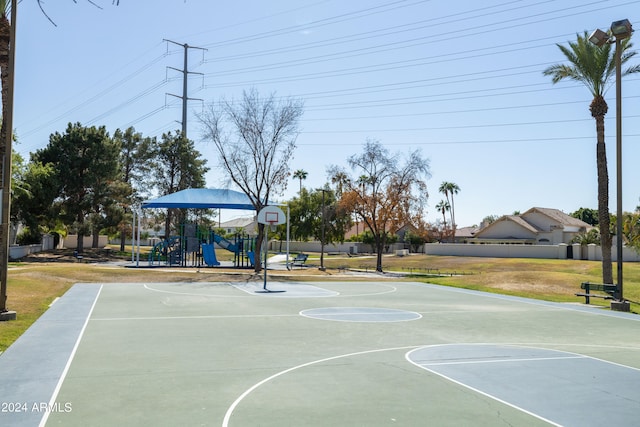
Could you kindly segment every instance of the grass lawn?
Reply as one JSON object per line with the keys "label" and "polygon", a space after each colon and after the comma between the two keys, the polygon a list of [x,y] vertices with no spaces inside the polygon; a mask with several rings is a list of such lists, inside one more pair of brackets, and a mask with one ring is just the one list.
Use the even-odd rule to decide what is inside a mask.
{"label": "grass lawn", "polygon": [[[4,351],[13,342],[41,315],[56,298],[62,296],[74,283],[85,282],[107,283],[112,282],[163,282],[178,281],[183,282],[248,280],[253,274],[252,270],[243,270],[208,268],[198,270],[194,268],[172,269],[133,269],[110,264],[109,260],[131,260],[131,253],[121,253],[114,251],[86,254],[82,262],[76,261],[70,254],[56,252],[24,262],[9,264],[7,308],[17,311],[17,321],[0,322],[0,351]],[[411,280],[553,301],[583,303],[585,298],[574,296],[580,289],[580,283],[586,281],[601,283],[601,263],[592,261],[525,259],[463,257],[412,255],[403,257],[385,256],[383,266],[386,272],[398,272],[409,273],[407,278]],[[324,262],[327,272],[318,271],[319,254],[309,254],[308,267],[269,273],[274,278],[301,280],[315,280],[330,279],[359,280],[355,277],[340,275],[338,268],[346,268],[375,271],[376,256],[364,256],[352,257],[325,255]],[[626,263],[624,267],[625,281],[624,295],[629,301],[640,301],[640,263]],[[592,303],[608,307],[609,301],[593,298]],[[630,309],[634,312],[640,312],[640,305],[633,302]],[[222,260],[227,256],[226,251],[216,251]],[[146,258],[141,257],[141,264],[146,263]]]}

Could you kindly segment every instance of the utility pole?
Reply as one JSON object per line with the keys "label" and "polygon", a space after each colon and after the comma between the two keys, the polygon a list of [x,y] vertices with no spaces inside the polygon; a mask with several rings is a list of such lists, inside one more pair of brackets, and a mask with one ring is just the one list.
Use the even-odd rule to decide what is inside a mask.
{"label": "utility pole", "polygon": [[187,102],[190,100],[196,100],[203,101],[202,99],[194,98],[189,98],[187,94],[188,92],[188,87],[187,83],[189,74],[203,74],[201,73],[192,72],[188,70],[188,49],[199,49],[205,51],[208,49],[198,47],[190,46],[187,44],[182,44],[165,38],[164,41],[178,45],[183,47],[184,51],[184,60],[183,69],[179,69],[172,67],[167,67],[179,72],[183,73],[183,90],[182,97],[174,94],[168,93],[168,95],[182,99],[182,136],[187,139]]}

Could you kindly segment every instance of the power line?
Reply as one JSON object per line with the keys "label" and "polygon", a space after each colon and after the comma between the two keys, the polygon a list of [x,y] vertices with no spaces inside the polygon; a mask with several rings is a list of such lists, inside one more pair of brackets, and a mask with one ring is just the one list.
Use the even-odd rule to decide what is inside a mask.
{"label": "power line", "polygon": [[[488,31],[495,32],[504,29],[509,29],[514,28],[513,25],[496,29],[496,23],[490,23],[464,29],[460,32],[467,32],[472,30],[483,29],[483,31],[478,31],[467,34],[459,34],[453,38],[449,35],[442,35],[441,33],[431,34],[417,38],[374,46],[313,57],[274,63],[265,65],[224,70],[209,74],[207,76],[217,76],[234,75],[256,71],[263,71],[287,67],[294,65],[306,65],[328,60],[329,58],[342,59],[347,55],[351,58],[355,53],[373,49],[385,48],[362,54],[378,53],[396,49],[398,44],[404,44],[414,42],[418,40],[423,40],[423,42],[410,45],[407,47],[412,47],[423,44],[430,44],[446,42],[451,44],[452,40],[461,38],[477,36]],[[490,50],[502,47],[514,46],[537,41],[553,39],[563,36],[569,35],[564,33],[563,35],[516,42],[502,45],[486,47],[480,50]],[[519,27],[557,19],[567,15],[525,23],[519,23],[514,27]],[[594,4],[600,4],[600,1],[584,5],[567,8],[558,9],[557,11],[562,11],[569,10]],[[518,22],[523,18],[514,18],[499,22],[503,24],[513,22]],[[583,14],[602,9],[598,8],[580,12],[577,14]],[[470,52],[452,52],[447,55],[452,56]],[[411,60],[415,61],[434,58],[434,57],[425,57]],[[547,15],[554,12],[547,12],[534,15],[535,16]],[[388,63],[382,65],[396,64],[400,63],[400,61]],[[532,48],[548,46],[545,44],[531,47]],[[360,68],[367,68],[371,65],[369,65]],[[484,30],[489,27],[491,30]],[[496,53],[506,53],[504,51]],[[572,16],[576,14],[575,11]]]}
{"label": "power line", "polygon": [[[439,126],[408,128],[378,129],[325,130],[311,131],[307,130],[301,131],[301,134],[324,134],[347,133],[366,133],[389,132],[405,132],[428,131],[463,129],[501,128],[506,127],[533,126],[553,124],[560,124],[584,122],[593,122],[593,118],[587,118],[583,119],[570,119],[524,122],[479,124],[469,125]],[[634,118],[639,118],[640,115],[630,115],[623,118],[627,119]]]}
{"label": "power line", "polygon": [[[590,136],[552,137],[534,138],[520,138],[476,140],[444,141],[408,141],[404,142],[384,143],[388,146],[412,146],[445,145],[470,145],[493,144],[514,144],[538,142],[541,143],[552,143],[556,144],[560,142],[589,140],[593,140],[596,138],[592,135]],[[341,143],[322,142],[317,143],[299,143],[296,145],[305,147],[318,146],[360,146],[363,144],[357,142],[351,143],[339,142]],[[640,137],[640,134],[625,134],[624,137]],[[606,138],[614,138],[614,135],[606,135]]]}
{"label": "power line", "polygon": [[345,13],[314,21],[306,24],[296,25],[235,38],[208,44],[204,46],[218,48],[247,42],[290,33],[298,31],[302,29],[308,29],[346,21],[398,9],[428,2],[432,0],[424,0],[416,1],[407,5],[399,5],[409,0],[399,0],[368,8]]}

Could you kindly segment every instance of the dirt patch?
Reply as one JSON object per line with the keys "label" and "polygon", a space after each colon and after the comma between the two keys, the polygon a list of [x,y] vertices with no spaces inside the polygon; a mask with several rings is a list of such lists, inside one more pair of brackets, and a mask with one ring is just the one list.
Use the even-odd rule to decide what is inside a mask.
{"label": "dirt patch", "polygon": [[18,260],[20,262],[76,262],[80,260],[93,263],[108,262],[127,260],[127,256],[109,248],[86,248],[80,255],[73,249],[60,249],[49,251],[44,251],[30,254]]}

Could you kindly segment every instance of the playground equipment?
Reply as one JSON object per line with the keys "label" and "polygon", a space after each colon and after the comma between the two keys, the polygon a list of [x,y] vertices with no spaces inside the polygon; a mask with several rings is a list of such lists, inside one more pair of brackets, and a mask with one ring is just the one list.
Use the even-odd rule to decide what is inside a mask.
{"label": "playground equipment", "polygon": [[149,265],[159,264],[157,265],[184,266],[207,266],[212,267],[221,265],[217,258],[215,251],[216,246],[234,253],[233,266],[237,268],[248,268],[253,266],[255,261],[254,253],[255,245],[255,238],[239,234],[233,236],[233,240],[229,240],[215,233],[209,228],[204,228],[194,224],[181,224],[179,236],[172,236],[156,244],[149,253]]}

